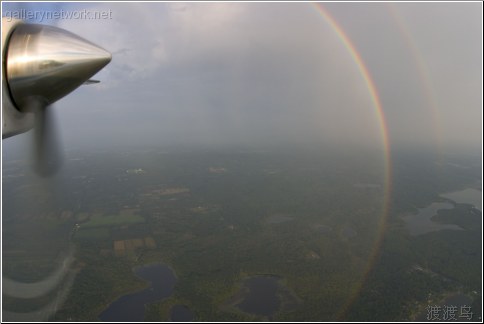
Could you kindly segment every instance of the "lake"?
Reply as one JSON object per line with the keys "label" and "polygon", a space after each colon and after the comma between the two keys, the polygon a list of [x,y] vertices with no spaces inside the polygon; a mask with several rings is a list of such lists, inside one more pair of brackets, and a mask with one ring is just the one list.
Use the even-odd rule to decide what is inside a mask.
{"label": "lake", "polygon": [[187,306],[183,305],[176,305],[171,308],[170,315],[170,321],[175,322],[190,322],[194,320],[194,315]]}
{"label": "lake", "polygon": [[[462,228],[453,224],[444,224],[432,221],[431,218],[435,215],[437,215],[438,210],[445,209],[450,209],[454,208],[453,204],[446,202],[436,202],[424,208],[418,209],[418,213],[414,215],[407,215],[403,217],[407,228],[410,232],[411,235],[419,235],[434,231],[445,230],[443,229],[462,230]],[[440,196],[451,200],[456,203],[461,203],[470,204],[482,212],[482,191],[471,188],[442,194]]]}
{"label": "lake", "polygon": [[424,208],[418,209],[418,213],[404,216],[403,218],[406,223],[406,226],[412,236],[424,234],[429,232],[442,230],[446,229],[457,230],[462,230],[462,228],[456,225],[452,224],[444,224],[432,221],[431,218],[437,214],[438,210],[445,209],[451,209],[455,207],[449,203],[436,202]]}
{"label": "lake", "polygon": [[176,277],[173,271],[166,265],[159,263],[142,266],[134,269],[135,274],[143,280],[150,282],[150,286],[144,290],[125,295],[119,298],[108,306],[99,316],[100,321],[113,322],[143,322],[145,315],[145,305],[151,303],[161,300],[170,296],[173,292],[176,281]]}
{"label": "lake", "polygon": [[272,276],[258,276],[247,279],[244,283],[244,286],[249,290],[242,302],[236,305],[240,309],[245,312],[258,315],[267,316],[271,316],[280,308],[280,300],[277,294],[279,285],[278,281],[278,277]]}
{"label": "lake", "polygon": [[482,191],[471,188],[468,188],[463,190],[442,194],[440,196],[451,200],[457,203],[463,203],[472,205],[477,209],[482,212]]}
{"label": "lake", "polygon": [[224,304],[227,310],[234,307],[243,312],[254,315],[262,316],[271,320],[276,313],[281,312],[291,311],[298,307],[302,302],[295,294],[282,283],[281,277],[274,275],[259,275],[243,279],[241,289]]}

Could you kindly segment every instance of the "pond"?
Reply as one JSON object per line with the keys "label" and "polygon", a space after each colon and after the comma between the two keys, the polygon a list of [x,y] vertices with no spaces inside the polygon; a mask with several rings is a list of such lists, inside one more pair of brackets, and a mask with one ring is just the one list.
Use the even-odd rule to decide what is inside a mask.
{"label": "pond", "polygon": [[239,310],[246,313],[265,317],[271,320],[276,313],[293,310],[301,303],[301,300],[284,285],[281,282],[281,278],[274,275],[257,275],[243,280],[241,289],[232,297],[226,303],[226,305],[237,308]]}
{"label": "pond", "polygon": [[270,216],[266,220],[268,224],[278,224],[288,222],[293,220],[294,218],[287,215],[281,214],[274,214]]}
{"label": "pond", "polygon": [[354,238],[357,234],[356,230],[349,226],[345,226],[342,230],[341,233],[345,239],[350,239]]}
{"label": "pond", "polygon": [[242,302],[236,305],[240,309],[245,312],[258,315],[269,316],[273,315],[279,308],[280,304],[280,300],[277,294],[279,284],[278,283],[278,278],[274,276],[258,276],[246,280],[244,284],[248,291]]}
{"label": "pond", "polygon": [[168,297],[172,294],[176,281],[176,277],[173,271],[166,265],[158,263],[143,266],[134,269],[135,274],[142,279],[150,282],[150,286],[144,290],[122,296],[108,306],[99,316],[100,321],[115,322],[143,322],[145,315],[145,305],[151,303],[161,300]]}

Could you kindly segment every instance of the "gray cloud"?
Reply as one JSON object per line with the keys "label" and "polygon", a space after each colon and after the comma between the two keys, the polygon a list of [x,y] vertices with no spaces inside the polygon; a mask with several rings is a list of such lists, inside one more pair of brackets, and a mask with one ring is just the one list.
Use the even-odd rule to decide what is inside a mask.
{"label": "gray cloud", "polygon": [[[91,10],[112,10],[112,20],[60,20],[59,25],[103,46],[114,53],[113,60],[96,78],[102,79],[102,84],[81,88],[57,104],[66,144],[79,142],[114,143],[169,143],[217,144],[324,143],[381,145],[380,126],[365,83],[350,55],[331,27],[311,4],[225,3],[94,3],[85,5]],[[480,146],[482,69],[482,14],[476,10],[476,4],[336,4],[324,4],[347,34],[359,51],[373,77],[382,101],[392,141],[436,146],[438,141],[448,146]],[[434,107],[429,107],[428,85],[432,86]]]}

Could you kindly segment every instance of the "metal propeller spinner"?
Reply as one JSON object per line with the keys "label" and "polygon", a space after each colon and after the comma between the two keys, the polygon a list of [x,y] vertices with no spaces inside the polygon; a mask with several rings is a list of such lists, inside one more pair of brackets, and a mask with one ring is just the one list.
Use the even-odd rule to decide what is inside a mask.
{"label": "metal propeller spinner", "polygon": [[56,27],[34,24],[18,24],[12,33],[9,40],[6,63],[6,75],[8,87],[11,97],[17,109],[24,113],[31,113],[35,114],[34,147],[35,163],[34,168],[41,175],[49,175],[55,173],[61,164],[61,153],[57,142],[59,138],[56,133],[53,117],[51,113],[52,104],[84,83],[111,61],[111,54],[102,48],[68,31]]}

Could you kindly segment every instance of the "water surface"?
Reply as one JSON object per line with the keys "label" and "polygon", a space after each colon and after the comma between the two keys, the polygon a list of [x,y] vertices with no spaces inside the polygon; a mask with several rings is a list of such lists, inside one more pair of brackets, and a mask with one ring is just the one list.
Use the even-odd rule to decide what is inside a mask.
{"label": "water surface", "polygon": [[171,308],[170,315],[170,320],[173,322],[190,322],[194,320],[194,315],[187,306],[183,305],[176,305]]}
{"label": "water surface", "polygon": [[244,285],[248,291],[243,300],[238,304],[236,306],[243,311],[248,313],[265,316],[271,316],[280,308],[280,300],[277,293],[279,285],[277,276],[258,276],[247,279],[244,283]]}
{"label": "water surface", "polygon": [[471,188],[468,188],[463,190],[447,193],[440,195],[443,197],[451,200],[457,203],[463,203],[472,205],[477,209],[482,212],[482,191]]}
{"label": "water surface", "polygon": [[409,231],[411,235],[419,235],[434,231],[437,231],[446,229],[457,230],[462,230],[462,228],[456,225],[452,224],[444,224],[430,220],[433,216],[437,215],[438,210],[445,209],[452,209],[453,205],[449,203],[436,202],[424,208],[418,209],[418,213],[405,216],[403,218],[406,223],[406,226]]}
{"label": "water surface", "polygon": [[145,314],[145,305],[151,303],[161,300],[168,297],[172,294],[176,281],[176,277],[173,271],[166,265],[160,263],[156,264],[151,264],[134,269],[135,274],[142,279],[150,282],[150,286],[141,291],[125,295],[119,298],[111,304],[98,316],[101,321],[114,322],[143,322]]}

